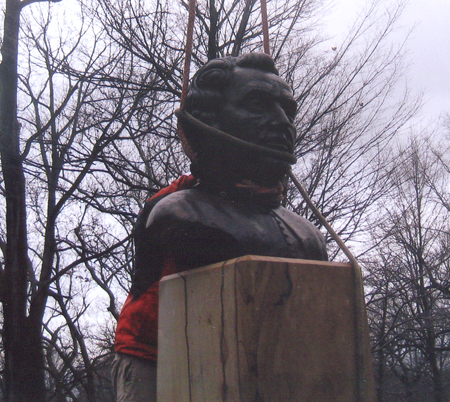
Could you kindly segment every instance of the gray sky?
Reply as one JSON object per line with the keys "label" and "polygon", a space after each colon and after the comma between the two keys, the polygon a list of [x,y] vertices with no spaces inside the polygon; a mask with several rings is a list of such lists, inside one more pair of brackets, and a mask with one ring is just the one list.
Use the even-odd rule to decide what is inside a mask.
{"label": "gray sky", "polygon": [[[424,91],[424,103],[421,116],[424,121],[436,121],[441,114],[450,113],[450,0],[409,0],[399,23],[401,27],[393,37],[394,41],[402,41],[409,30],[416,26],[407,44],[409,52],[410,67],[407,77],[410,88],[414,91]],[[331,14],[325,23],[329,33],[338,35],[344,32],[348,26],[354,21],[357,15],[370,0],[335,0],[335,4]],[[384,0],[385,5],[396,3],[396,0]]]}

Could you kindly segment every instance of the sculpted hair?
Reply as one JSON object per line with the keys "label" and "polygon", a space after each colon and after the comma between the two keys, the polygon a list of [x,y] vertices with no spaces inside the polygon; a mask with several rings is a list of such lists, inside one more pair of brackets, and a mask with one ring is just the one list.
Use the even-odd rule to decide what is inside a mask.
{"label": "sculpted hair", "polygon": [[235,67],[246,68],[250,68],[278,75],[278,71],[275,66],[272,58],[264,53],[249,53],[238,57],[230,57],[220,58],[212,60],[199,69],[192,79],[186,99],[185,108],[186,111],[207,124],[212,124],[215,119],[215,112],[222,107],[223,100],[222,92],[229,84],[232,78]]}

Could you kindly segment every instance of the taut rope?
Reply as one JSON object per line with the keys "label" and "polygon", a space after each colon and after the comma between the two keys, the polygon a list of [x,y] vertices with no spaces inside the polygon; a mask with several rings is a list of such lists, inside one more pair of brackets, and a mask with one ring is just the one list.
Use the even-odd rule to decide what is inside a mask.
{"label": "taut rope", "polygon": [[[184,109],[188,86],[189,79],[190,65],[192,52],[193,40],[193,34],[195,18],[196,0],[189,0],[189,5],[188,9],[189,14],[188,18],[187,33],[185,51],[185,55],[183,75],[182,89],[180,103],[180,109],[183,110]],[[180,124],[178,122],[178,132],[181,142],[183,148],[187,156],[192,160],[196,160],[196,155],[190,145]]]}
{"label": "taut rope", "polygon": [[267,15],[267,11],[266,0],[260,0],[261,6],[262,29],[263,33],[263,43],[264,53],[270,55],[269,38],[268,19]]}
{"label": "taut rope", "polygon": [[[356,372],[357,400],[361,402],[365,401],[367,374],[364,362],[365,308],[364,291],[363,287],[362,272],[360,267],[356,259],[339,236],[329,224],[314,204],[305,190],[291,170],[288,175],[300,192],[305,201],[309,207],[339,246],[350,261],[352,266],[355,290],[354,306],[355,308],[356,354],[355,358]],[[189,13],[187,31],[186,48],[186,52],[184,64],[183,81],[180,105],[180,109],[175,112],[178,118],[184,119],[190,123],[226,140],[235,142],[244,147],[250,148],[268,155],[295,163],[297,159],[292,155],[253,144],[240,140],[221,131],[208,126],[184,111],[185,99],[187,94],[193,38],[193,32],[195,16],[196,0],[189,0]],[[261,6],[261,11],[264,52],[270,55],[268,22],[266,0],[260,0]],[[184,149],[188,157],[192,160],[196,158],[196,156],[189,144],[179,123],[178,128],[181,141]]]}

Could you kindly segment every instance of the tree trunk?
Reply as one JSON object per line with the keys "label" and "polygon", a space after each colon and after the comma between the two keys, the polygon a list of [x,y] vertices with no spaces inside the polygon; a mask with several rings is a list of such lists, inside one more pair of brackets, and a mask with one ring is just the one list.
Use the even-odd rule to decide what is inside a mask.
{"label": "tree trunk", "polygon": [[377,401],[379,402],[383,402],[384,379],[385,373],[385,364],[384,351],[385,350],[381,349],[378,353],[377,382]]}
{"label": "tree trunk", "polygon": [[7,400],[11,402],[26,401],[45,401],[44,369],[41,342],[41,323],[32,322],[27,317],[27,233],[26,220],[25,181],[19,145],[19,125],[17,121],[17,72],[18,38],[21,6],[18,0],[6,0],[2,54],[2,62],[0,68],[0,149],[6,201],[6,243],[4,281],[4,292],[2,299],[4,312],[3,337],[5,352],[5,372]]}
{"label": "tree trunk", "polygon": [[236,35],[235,41],[231,55],[235,57],[239,55],[241,48],[242,42],[245,35],[245,32],[251,12],[256,0],[246,0],[246,4],[243,13],[242,17],[237,34]]}
{"label": "tree trunk", "polygon": [[210,26],[208,38],[208,61],[209,61],[218,57],[217,50],[217,33],[218,13],[215,7],[215,0],[210,0]]}
{"label": "tree trunk", "polygon": [[436,354],[436,346],[434,337],[435,337],[434,330],[433,332],[431,329],[426,332],[429,337],[428,342],[428,358],[430,365],[431,369],[431,373],[434,387],[434,402],[444,402],[444,390],[441,372],[439,368],[438,361]]}

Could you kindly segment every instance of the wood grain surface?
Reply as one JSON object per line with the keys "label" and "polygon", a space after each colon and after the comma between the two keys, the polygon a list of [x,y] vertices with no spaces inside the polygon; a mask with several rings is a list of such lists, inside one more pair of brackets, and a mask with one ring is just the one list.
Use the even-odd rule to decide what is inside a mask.
{"label": "wood grain surface", "polygon": [[[166,277],[161,281],[160,290],[158,383],[158,402],[254,401],[275,402],[287,401],[336,402],[357,401],[355,382],[355,335],[353,283],[352,270],[349,264],[250,256]],[[375,401],[375,396],[368,336],[366,336],[366,366],[368,375],[364,402]]]}

